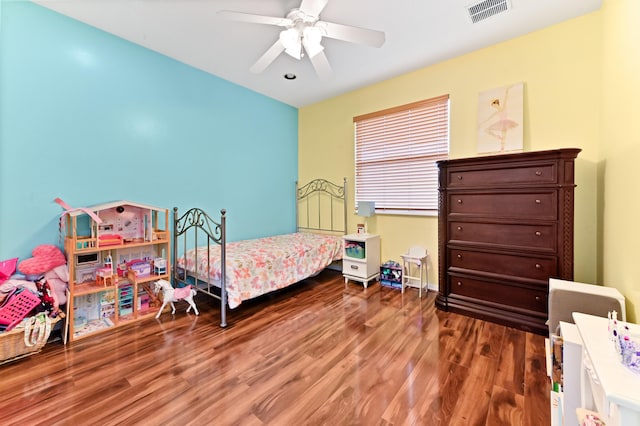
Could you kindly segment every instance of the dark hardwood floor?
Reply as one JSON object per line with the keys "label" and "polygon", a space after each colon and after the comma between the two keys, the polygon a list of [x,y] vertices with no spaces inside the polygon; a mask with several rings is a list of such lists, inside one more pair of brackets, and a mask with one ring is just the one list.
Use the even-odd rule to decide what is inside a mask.
{"label": "dark hardwood floor", "polygon": [[0,423],[26,425],[48,424],[65,425],[189,425],[518,425],[549,425],[549,383],[545,372],[544,337],[510,328],[434,309],[434,291],[420,300],[415,288],[402,292],[375,284],[366,289],[352,281],[345,287],[342,275],[333,271],[326,271],[287,290],[246,303],[230,313],[230,327],[219,329],[219,312],[213,301],[200,294],[195,298],[201,315],[185,314],[186,303],[178,303],[175,317],[166,311],[158,320],[150,319],[65,346],[59,341],[49,343],[41,353],[0,367]]}

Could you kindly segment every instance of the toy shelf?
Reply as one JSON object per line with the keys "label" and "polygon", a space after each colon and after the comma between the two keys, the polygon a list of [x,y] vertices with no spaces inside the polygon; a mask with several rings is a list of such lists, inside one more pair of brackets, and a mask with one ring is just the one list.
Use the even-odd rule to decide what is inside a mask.
{"label": "toy shelf", "polygon": [[[108,245],[85,247],[80,248],[73,250],[76,252],[88,253],[92,253],[111,250],[116,250],[125,248],[129,248],[128,249],[137,247],[146,246],[151,242],[145,241],[141,242],[130,242],[121,244],[113,245]],[[65,243],[65,247],[72,246],[76,245],[77,240],[68,237]],[[153,241],[154,244],[169,243],[169,239],[158,239]]]}
{"label": "toy shelf", "polygon": [[152,274],[147,276],[139,277],[134,274],[130,272],[128,274],[128,280],[132,282],[141,283],[152,282],[161,279],[169,280],[169,275],[167,274]]}
{"label": "toy shelf", "polygon": [[113,290],[116,286],[106,286],[99,284],[95,282],[89,283],[84,283],[76,285],[73,294],[75,296],[80,296],[90,294],[97,293],[108,290]]}
{"label": "toy shelf", "polygon": [[[95,282],[87,282],[75,285],[74,295],[78,296],[87,294],[96,293],[110,289],[114,289],[115,285],[104,286],[103,284]],[[118,282],[118,286],[125,284],[134,282],[138,284],[142,283],[151,282],[161,279],[169,280],[168,274],[152,275],[144,277],[133,277],[129,274],[128,278]]]}
{"label": "toy shelf", "polygon": [[106,318],[104,319],[97,319],[89,321],[85,324],[81,326],[74,327],[74,332],[72,336],[69,337],[73,340],[81,338],[88,335],[93,335],[107,331],[115,325],[108,319]]}

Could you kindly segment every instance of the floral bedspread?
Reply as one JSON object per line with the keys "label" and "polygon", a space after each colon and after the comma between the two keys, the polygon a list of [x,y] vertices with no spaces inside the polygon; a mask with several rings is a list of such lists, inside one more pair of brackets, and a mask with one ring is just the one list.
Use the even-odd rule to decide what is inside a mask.
{"label": "floral bedspread", "polygon": [[[341,259],[343,239],[338,236],[323,235],[310,233],[293,233],[256,239],[227,243],[226,254],[226,284],[229,308],[235,308],[243,301],[283,288],[316,274],[335,260]],[[207,246],[189,250],[178,262],[179,267],[187,269],[189,273],[194,274],[197,259],[199,277],[207,272]],[[210,282],[220,282],[220,246],[214,245],[210,246],[211,267],[209,278]]]}

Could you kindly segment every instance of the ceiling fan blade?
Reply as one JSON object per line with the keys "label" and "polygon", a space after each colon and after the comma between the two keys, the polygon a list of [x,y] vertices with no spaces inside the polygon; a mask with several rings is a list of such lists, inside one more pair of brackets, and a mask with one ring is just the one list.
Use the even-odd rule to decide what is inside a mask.
{"label": "ceiling fan blade", "polygon": [[332,70],[324,51],[320,51],[319,53],[309,58],[317,74],[321,80],[325,80],[331,77],[332,73]]}
{"label": "ceiling fan blade", "polygon": [[299,10],[306,14],[311,16],[318,17],[322,11],[326,6],[329,0],[302,0]]}
{"label": "ceiling fan blade", "polygon": [[260,73],[270,65],[285,49],[285,48],[279,38],[256,62],[250,69],[251,72],[256,73]]}
{"label": "ceiling fan blade", "polygon": [[323,32],[324,36],[331,38],[359,44],[366,45],[373,47],[381,47],[385,41],[385,34],[384,32],[352,26],[322,21],[318,21],[315,26],[320,28]]}
{"label": "ceiling fan blade", "polygon": [[270,25],[274,25],[283,27],[287,27],[293,25],[293,21],[291,19],[280,17],[275,17],[245,13],[225,10],[221,10],[216,13],[226,19],[241,22],[264,24]]}

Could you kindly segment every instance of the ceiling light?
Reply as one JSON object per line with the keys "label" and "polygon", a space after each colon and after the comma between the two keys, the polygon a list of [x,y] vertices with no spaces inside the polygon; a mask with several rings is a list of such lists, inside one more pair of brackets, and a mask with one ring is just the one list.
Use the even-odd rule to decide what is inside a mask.
{"label": "ceiling light", "polygon": [[306,51],[310,58],[312,58],[316,55],[324,50],[324,48],[321,44],[322,34],[321,30],[318,28],[309,26],[304,28],[303,33],[302,42]]}
{"label": "ceiling light", "polygon": [[281,32],[279,37],[281,42],[285,48],[285,52],[296,59],[301,59],[302,55],[301,37],[300,34],[296,28],[290,28]]}

